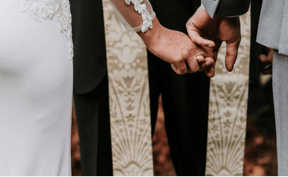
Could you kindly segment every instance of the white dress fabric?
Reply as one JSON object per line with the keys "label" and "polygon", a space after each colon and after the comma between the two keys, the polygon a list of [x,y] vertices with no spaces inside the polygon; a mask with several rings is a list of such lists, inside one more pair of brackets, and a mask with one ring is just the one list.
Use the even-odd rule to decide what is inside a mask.
{"label": "white dress fabric", "polygon": [[[69,0],[0,0],[0,7],[0,117],[0,176],[35,176],[33,175],[41,176],[67,176],[71,175],[71,155],[70,151],[71,137],[71,117],[72,103],[73,65],[72,61],[73,53],[73,48],[71,24],[71,16]],[[116,1],[112,0],[114,7],[132,30],[145,32],[148,28],[152,29],[152,21],[155,15],[148,0],[130,0]],[[134,4],[135,10],[128,10],[127,7],[130,3]]]}
{"label": "white dress fabric", "polygon": [[1,0],[0,5],[0,113],[0,175],[54,175],[71,175],[70,139],[71,123],[72,91],[72,61],[71,14],[68,0]]}

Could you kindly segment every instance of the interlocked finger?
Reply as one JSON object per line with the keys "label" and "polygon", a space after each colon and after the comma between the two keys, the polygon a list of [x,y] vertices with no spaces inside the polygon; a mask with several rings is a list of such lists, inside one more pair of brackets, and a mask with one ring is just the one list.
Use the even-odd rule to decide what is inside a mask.
{"label": "interlocked finger", "polygon": [[198,72],[200,68],[198,62],[197,63],[197,58],[200,60],[202,60],[202,57],[203,57],[204,60],[204,57],[203,56],[199,56],[195,57],[197,56],[191,56],[187,59],[186,64],[187,62],[188,72],[189,73],[193,73]]}
{"label": "interlocked finger", "polygon": [[178,75],[182,75],[187,74],[188,70],[185,62],[179,62],[181,63],[177,63],[171,64],[171,66],[175,73],[180,74]]}

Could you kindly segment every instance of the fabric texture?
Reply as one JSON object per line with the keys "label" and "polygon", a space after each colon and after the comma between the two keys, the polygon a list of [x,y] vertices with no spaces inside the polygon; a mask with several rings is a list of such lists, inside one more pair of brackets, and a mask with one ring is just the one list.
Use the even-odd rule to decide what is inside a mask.
{"label": "fabric texture", "polygon": [[81,163],[81,172],[83,176],[113,176],[112,167],[111,141],[110,130],[109,100],[108,85],[105,40],[104,23],[102,0],[87,0],[83,1],[75,0],[70,0],[72,17],[73,40],[75,49],[74,54],[74,100],[80,141]]}
{"label": "fabric texture", "polygon": [[212,18],[213,18],[215,14],[219,16],[225,17],[228,16],[237,16],[245,14],[248,11],[250,3],[250,0],[201,0],[203,6],[210,16]]}
{"label": "fabric texture", "polygon": [[74,93],[74,98],[76,114],[80,140],[81,164],[81,171],[83,176],[112,176],[112,160],[111,141],[109,111],[108,79],[106,75],[102,81],[93,91],[86,94],[80,94]]}
{"label": "fabric texture", "polygon": [[288,1],[286,0],[276,0],[278,1],[263,0],[262,8],[261,13],[259,24],[257,40],[259,43],[268,47],[279,50],[279,53],[282,54],[288,55],[288,37],[287,33],[288,23],[287,24],[288,18]]}
{"label": "fabric texture", "polygon": [[273,94],[274,98],[275,116],[277,144],[278,171],[278,176],[288,176],[288,171],[287,167],[288,165],[288,141],[287,137],[288,133],[288,109],[287,111],[288,103],[288,89],[287,91],[288,83],[288,55],[283,55],[278,53],[278,50],[274,50],[273,67],[273,75],[272,73],[273,81]]}
{"label": "fabric texture", "polygon": [[210,16],[212,18],[213,18],[219,4],[220,0],[201,0],[201,2],[203,6]]}
{"label": "fabric texture", "polygon": [[150,82],[150,96],[151,106],[152,128],[153,133],[155,128],[155,123],[157,119],[158,103],[159,96],[161,93],[163,107],[165,118],[165,126],[172,160],[177,175],[182,176],[204,176],[205,174],[207,145],[208,119],[209,93],[209,87],[210,83],[208,78],[202,73],[193,74],[182,76],[175,74],[170,65],[161,61],[150,53],[148,55],[149,59],[148,62]]}
{"label": "fabric texture", "polygon": [[[146,47],[143,41],[135,32],[129,33],[123,26],[119,18],[115,18],[116,14],[108,0],[103,0],[104,18],[106,38],[107,60],[108,65],[109,89],[110,119],[111,139],[113,159],[113,175],[118,176],[153,176],[154,173],[153,168],[152,143],[150,111],[149,88]],[[138,17],[140,15],[136,13],[132,4],[126,5],[124,1],[118,1],[128,10],[126,15]],[[138,22],[142,23],[142,19]]]}
{"label": "fabric texture", "polygon": [[[1,55],[0,64],[0,110],[1,114],[0,119],[0,139],[1,143],[0,150],[0,175],[3,176],[59,176],[57,175],[67,176],[71,175],[71,131],[72,83],[72,62],[70,59],[70,42],[67,38],[65,30],[71,27],[69,18],[70,14],[69,1],[67,0],[50,1],[50,4],[46,4],[45,1],[33,1],[5,0],[0,2],[0,20],[1,24],[0,35],[0,51]],[[46,19],[39,15],[39,18],[33,18],[38,15],[33,9],[38,8],[40,13],[50,13],[49,19]],[[61,33],[61,26],[66,28]],[[55,5],[59,7],[54,9]]]}
{"label": "fabric texture", "polygon": [[[251,42],[250,53],[250,63],[249,80],[252,81],[259,81],[260,77],[260,75],[263,65],[259,59],[259,55],[262,54],[266,54],[266,48],[262,45],[256,42],[258,27],[261,9],[262,4],[262,0],[255,0],[251,1],[251,37],[250,44]],[[240,26],[243,26],[243,22],[242,25]]]}
{"label": "fabric texture", "polygon": [[103,24],[103,15],[102,0],[70,0],[72,17],[73,42],[74,44],[74,56],[73,60],[74,66],[74,93],[84,94],[88,93],[92,91],[101,83],[103,79],[107,74],[106,54],[105,41],[105,34]]}
{"label": "fabric texture", "polygon": [[206,176],[243,176],[243,162],[245,146],[247,117],[247,105],[249,85],[249,67],[250,45],[250,29],[251,31],[250,22],[251,11],[240,17],[241,27],[241,42],[239,48],[239,55],[237,57],[237,61],[235,64],[232,72],[228,72],[225,66],[226,49],[227,45],[223,44],[219,50],[215,71],[216,71],[215,76],[211,79],[210,84],[209,118],[208,130],[207,153]]}

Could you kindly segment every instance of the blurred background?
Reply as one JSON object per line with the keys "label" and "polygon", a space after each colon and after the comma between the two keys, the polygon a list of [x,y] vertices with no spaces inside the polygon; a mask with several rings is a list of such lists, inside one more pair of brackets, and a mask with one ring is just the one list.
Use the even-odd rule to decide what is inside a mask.
{"label": "blurred background", "polygon": [[[249,93],[248,107],[247,130],[244,161],[244,176],[273,176],[277,175],[277,163],[276,140],[275,127],[272,92],[272,83],[270,75],[266,76],[260,75],[258,81],[250,82]],[[164,122],[165,121],[162,106],[161,97],[159,100],[159,105],[158,118],[154,135],[153,140],[154,175],[159,176],[167,176],[176,175],[171,159],[167,140],[165,131]],[[72,174],[75,176],[80,176],[81,172],[79,144],[79,140],[75,112],[73,108],[72,138],[71,151],[72,149]]]}

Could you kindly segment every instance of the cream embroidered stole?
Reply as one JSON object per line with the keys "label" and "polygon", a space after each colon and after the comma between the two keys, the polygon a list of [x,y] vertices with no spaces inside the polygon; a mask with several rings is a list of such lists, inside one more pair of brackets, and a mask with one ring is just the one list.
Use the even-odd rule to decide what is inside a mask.
{"label": "cream embroidered stole", "polygon": [[[147,64],[147,55],[145,46],[136,33],[128,33],[117,17],[108,0],[103,0],[106,37],[107,58],[109,81],[109,91],[111,132],[113,161],[113,173],[117,176],[127,175],[140,176],[149,176],[153,175],[153,164],[150,113],[149,86]],[[211,80],[209,118],[209,123],[207,153],[206,175],[226,176],[243,175],[243,161],[245,145],[248,92],[249,76],[250,34],[250,12],[241,17],[241,24],[242,40],[236,64],[233,72],[228,73],[225,68],[225,45],[220,50],[216,67],[216,76]]]}
{"label": "cream embroidered stole", "polygon": [[132,176],[153,176],[152,140],[151,133],[150,110],[149,85],[148,79],[147,56],[146,48],[140,37],[135,33],[129,33],[120,22],[108,0],[103,0],[104,15],[106,39],[107,60],[109,81],[110,122],[111,126],[112,151],[113,161],[113,174],[116,176]]}
{"label": "cream embroidered stole", "polygon": [[243,176],[243,162],[245,145],[246,131],[247,108],[248,100],[249,72],[250,46],[250,30],[251,32],[250,23],[250,11],[241,17],[241,26],[242,40],[240,46],[237,60],[233,72],[229,73],[225,67],[225,58],[226,46],[222,46],[219,52],[218,59],[216,66],[216,73],[215,78],[211,79],[210,88],[209,117],[207,153],[206,175],[213,176]]}

